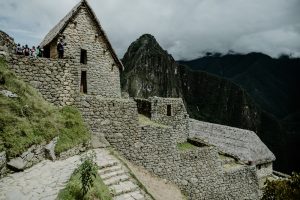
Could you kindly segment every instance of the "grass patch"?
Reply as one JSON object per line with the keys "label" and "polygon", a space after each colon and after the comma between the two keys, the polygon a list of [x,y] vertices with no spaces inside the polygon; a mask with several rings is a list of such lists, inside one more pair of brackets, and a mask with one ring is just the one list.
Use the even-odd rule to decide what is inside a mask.
{"label": "grass patch", "polygon": [[89,200],[93,199],[106,200],[112,200],[112,196],[108,188],[103,182],[99,175],[97,174],[93,185],[85,196],[86,197],[82,197],[82,193],[81,189],[82,187],[80,177],[80,166],[79,168],[75,170],[68,183],[65,189],[61,190],[58,195],[58,200]]}
{"label": "grass patch", "polygon": [[138,116],[140,126],[141,125],[148,125],[152,126],[165,128],[169,128],[170,127],[159,123],[157,123],[153,121],[149,118],[144,115],[140,114]]}
{"label": "grass patch", "polygon": [[188,142],[183,142],[185,143],[178,143],[177,146],[178,150],[183,151],[185,151],[193,149],[197,147],[197,146],[194,145]]}
{"label": "grass patch", "polygon": [[66,106],[67,107],[63,107],[60,111],[62,118],[61,123],[65,124],[61,130],[60,128],[60,132],[59,139],[55,148],[55,153],[60,153],[69,149],[79,144],[88,142],[91,136],[84,123],[80,113],[78,110],[72,107]]}
{"label": "grass patch", "polygon": [[39,93],[29,85],[15,76],[7,67],[6,62],[2,59],[0,59],[0,90],[8,90],[18,95],[18,98],[10,98],[0,94],[0,152],[5,150],[9,158],[18,156],[25,151],[32,145],[50,141],[55,137],[60,135],[56,151],[59,152],[66,150],[79,143],[86,141],[89,135],[87,130],[84,125],[79,112],[75,108],[67,107],[60,109],[45,101]]}

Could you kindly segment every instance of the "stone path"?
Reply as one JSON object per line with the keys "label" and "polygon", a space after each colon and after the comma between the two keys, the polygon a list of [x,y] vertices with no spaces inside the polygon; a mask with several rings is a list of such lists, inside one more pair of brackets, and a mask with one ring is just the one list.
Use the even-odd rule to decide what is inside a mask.
{"label": "stone path", "polygon": [[[12,174],[4,178],[0,179],[0,200],[54,200],[57,196],[60,190],[64,188],[74,170],[75,170],[80,162],[80,156],[74,156],[65,160],[52,162],[53,161],[46,160],[28,169],[23,172]],[[96,162],[100,168],[98,173],[103,178],[104,182],[110,189],[112,191],[114,200],[149,200],[151,199],[138,185],[135,179],[130,174],[128,170],[120,161],[110,154],[108,150],[104,149],[95,149],[96,157]]]}
{"label": "stone path", "polygon": [[12,174],[4,178],[0,179],[0,200],[7,200],[51,200],[55,199],[60,189],[64,188],[72,173],[77,167],[80,162],[80,156],[75,156],[65,160],[53,162],[48,160],[45,160],[34,166],[28,169],[23,172],[17,173]]}

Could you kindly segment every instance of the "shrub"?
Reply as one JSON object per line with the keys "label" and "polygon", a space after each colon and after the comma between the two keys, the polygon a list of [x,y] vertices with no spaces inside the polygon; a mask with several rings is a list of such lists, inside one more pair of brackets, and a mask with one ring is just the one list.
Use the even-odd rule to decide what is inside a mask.
{"label": "shrub", "polygon": [[81,159],[82,163],[80,167],[80,176],[82,187],[81,189],[83,198],[87,193],[88,193],[89,189],[93,187],[94,181],[95,177],[96,179],[97,171],[97,166],[94,162],[95,154],[94,152],[92,153],[87,155]]}
{"label": "shrub", "polygon": [[264,188],[264,192],[262,200],[299,200],[300,198],[300,173],[293,173],[291,177],[287,179],[272,181],[267,180],[266,184],[268,185]]}

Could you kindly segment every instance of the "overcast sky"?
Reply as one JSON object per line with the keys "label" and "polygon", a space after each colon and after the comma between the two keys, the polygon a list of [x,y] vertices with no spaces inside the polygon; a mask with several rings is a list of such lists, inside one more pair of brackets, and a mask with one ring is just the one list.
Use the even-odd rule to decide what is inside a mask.
{"label": "overcast sky", "polygon": [[[154,35],[163,48],[167,50],[177,59],[190,59],[198,57],[205,51],[216,51],[225,53],[231,50],[243,53],[254,51],[260,51],[275,57],[283,52],[300,57],[300,0],[89,0],[90,4],[96,13],[113,46],[120,58],[122,58],[129,45],[145,32]],[[32,45],[38,44],[52,27],[75,5],[80,0],[0,0],[0,28],[15,38],[15,42]]]}

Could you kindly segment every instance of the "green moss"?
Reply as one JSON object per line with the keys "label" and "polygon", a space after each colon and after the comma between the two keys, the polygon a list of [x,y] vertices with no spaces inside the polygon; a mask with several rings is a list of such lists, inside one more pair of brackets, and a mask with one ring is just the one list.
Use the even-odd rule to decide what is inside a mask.
{"label": "green moss", "polygon": [[197,147],[192,144],[188,142],[183,142],[185,143],[178,143],[177,146],[178,150],[183,151],[190,150],[195,148]]}
{"label": "green moss", "polygon": [[60,200],[88,200],[92,199],[107,200],[112,200],[112,197],[108,188],[103,182],[101,178],[97,175],[94,181],[93,187],[91,188],[84,198],[82,198],[81,184],[80,177],[80,173],[79,168],[78,168],[71,177],[65,189],[61,190],[59,194],[57,199]]}
{"label": "green moss", "polygon": [[5,150],[9,157],[16,157],[33,145],[51,141],[55,137],[59,135],[60,137],[58,143],[57,152],[60,152],[69,148],[81,142],[86,142],[88,138],[88,133],[78,111],[73,108],[68,107],[60,109],[45,101],[39,93],[30,86],[15,76],[8,68],[4,60],[0,58],[0,90],[8,90],[18,95],[18,98],[10,98],[0,94],[0,151]]}

